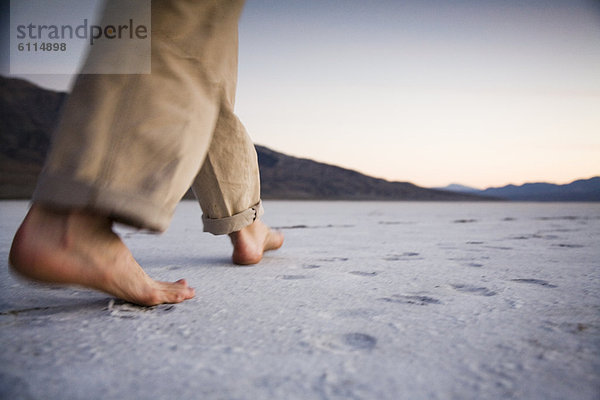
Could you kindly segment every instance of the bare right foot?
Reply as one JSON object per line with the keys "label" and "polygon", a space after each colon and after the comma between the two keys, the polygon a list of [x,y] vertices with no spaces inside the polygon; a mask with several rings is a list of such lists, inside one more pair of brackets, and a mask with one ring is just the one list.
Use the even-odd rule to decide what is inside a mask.
{"label": "bare right foot", "polygon": [[234,263],[240,265],[250,265],[260,262],[265,251],[275,250],[281,247],[285,238],[282,233],[272,230],[259,219],[257,219],[251,225],[247,226],[239,231],[234,232],[229,235],[234,248],[232,258]]}
{"label": "bare right foot", "polygon": [[21,275],[32,280],[50,283],[79,285],[102,291],[133,303],[149,306],[165,303],[177,303],[194,297],[194,290],[188,286],[185,280],[174,282],[162,282],[151,279],[134,259],[130,251],[112,229],[112,222],[107,218],[80,211],[61,213],[34,204],[16,234],[11,249],[9,259],[12,268]]}

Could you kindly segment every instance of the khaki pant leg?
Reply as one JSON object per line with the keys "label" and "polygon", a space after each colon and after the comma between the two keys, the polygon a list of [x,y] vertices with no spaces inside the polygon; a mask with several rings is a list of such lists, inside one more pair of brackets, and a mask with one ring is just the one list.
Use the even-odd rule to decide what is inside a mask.
{"label": "khaki pant leg", "polygon": [[263,211],[260,199],[260,181],[257,154],[254,146],[244,127],[228,106],[223,106],[220,111],[212,141],[203,165],[192,187],[203,211],[204,231],[216,234],[226,234],[240,230],[251,223],[262,215]]}
{"label": "khaki pant leg", "polygon": [[201,169],[191,185],[203,211],[204,231],[219,235],[237,231],[250,224],[264,213],[260,199],[260,181],[258,163],[255,147],[246,130],[233,111],[234,107],[237,81],[238,61],[238,42],[237,29],[230,29],[222,38],[226,45],[220,44],[221,64],[218,70],[220,74],[221,89],[218,115],[210,146]]}
{"label": "khaki pant leg", "polygon": [[44,170],[40,177],[33,201],[60,208],[81,208],[108,215],[114,219],[136,226],[161,231],[166,229],[176,205],[198,173],[208,150],[227,89],[222,77],[231,75],[231,52],[237,52],[237,23],[244,1],[226,1],[167,0],[152,2],[152,73],[145,75],[80,75],[64,108]]}

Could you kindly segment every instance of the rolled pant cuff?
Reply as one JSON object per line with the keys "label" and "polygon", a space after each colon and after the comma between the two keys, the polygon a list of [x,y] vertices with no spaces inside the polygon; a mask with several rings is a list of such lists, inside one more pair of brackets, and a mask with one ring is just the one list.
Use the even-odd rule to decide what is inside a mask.
{"label": "rolled pant cuff", "polygon": [[162,232],[166,230],[172,217],[173,212],[167,212],[161,207],[143,197],[104,188],[99,189],[89,184],[58,176],[41,173],[32,200],[35,203],[58,209],[81,209],[106,216],[114,221],[124,223],[142,229],[147,229],[153,231]]}
{"label": "rolled pant cuff", "polygon": [[264,211],[261,200],[256,205],[246,210],[229,217],[221,218],[209,218],[204,215],[202,216],[204,227],[204,232],[208,232],[217,235],[229,234],[238,231],[247,226],[251,225],[253,222],[264,214]]}

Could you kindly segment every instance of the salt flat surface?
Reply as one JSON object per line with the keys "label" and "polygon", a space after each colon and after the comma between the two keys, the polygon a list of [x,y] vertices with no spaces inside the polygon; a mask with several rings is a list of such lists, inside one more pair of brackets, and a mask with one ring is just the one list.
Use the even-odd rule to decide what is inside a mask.
{"label": "salt flat surface", "polygon": [[182,304],[143,308],[117,301],[104,294],[73,288],[47,288],[25,284],[8,273],[6,260],[12,236],[28,206],[23,202],[1,202],[0,206],[1,242],[0,341],[0,399],[500,399],[598,399],[600,395],[600,204],[480,203],[429,203],[267,202],[265,220],[286,233],[286,245],[279,251],[270,254],[256,267],[231,267],[229,239],[202,233],[200,211],[194,202],[181,203],[169,232],[160,236],[120,228],[120,233],[149,274],[157,279],[174,280],[184,277],[196,288],[197,298]]}

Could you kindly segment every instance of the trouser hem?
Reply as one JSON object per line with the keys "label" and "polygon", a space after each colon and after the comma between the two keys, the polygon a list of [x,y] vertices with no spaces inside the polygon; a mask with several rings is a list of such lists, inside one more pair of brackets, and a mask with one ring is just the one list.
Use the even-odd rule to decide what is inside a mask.
{"label": "trouser hem", "polygon": [[240,230],[247,226],[251,225],[253,222],[264,214],[264,211],[261,200],[255,206],[229,217],[221,218],[210,218],[204,215],[202,216],[204,227],[204,232],[208,232],[217,235],[229,234]]}
{"label": "trouser hem", "polygon": [[33,202],[58,209],[83,209],[100,215],[104,215],[113,220],[119,222],[139,228],[159,232],[165,231],[169,225],[173,212],[166,212],[163,207],[159,206],[146,198],[112,190],[104,187],[98,188],[86,183],[54,175],[43,174],[39,177],[37,186],[32,198]]}

